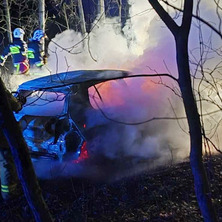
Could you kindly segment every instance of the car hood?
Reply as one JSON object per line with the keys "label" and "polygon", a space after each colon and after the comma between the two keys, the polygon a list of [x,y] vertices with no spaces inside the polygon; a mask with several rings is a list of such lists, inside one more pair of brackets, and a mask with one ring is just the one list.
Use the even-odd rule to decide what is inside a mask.
{"label": "car hood", "polygon": [[123,78],[129,75],[129,71],[117,70],[78,70],[76,71],[72,71],[60,73],[43,77],[28,81],[24,83],[19,86],[19,90],[35,90],[50,89],[57,88],[57,90],[61,91],[65,91],[67,90],[65,86],[68,86],[74,84],[88,83],[88,87],[90,87],[90,85],[97,84],[97,83],[113,79]]}

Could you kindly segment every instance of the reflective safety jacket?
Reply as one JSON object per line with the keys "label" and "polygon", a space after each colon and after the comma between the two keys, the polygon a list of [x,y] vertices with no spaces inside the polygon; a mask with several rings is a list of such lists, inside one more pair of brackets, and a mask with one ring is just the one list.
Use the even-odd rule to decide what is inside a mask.
{"label": "reflective safety jacket", "polygon": [[29,63],[31,67],[40,67],[44,65],[43,58],[43,51],[41,49],[41,43],[39,41],[31,40],[30,41],[28,44],[28,55]]}
{"label": "reflective safety jacket", "polygon": [[20,39],[16,38],[15,37],[13,43],[9,44],[4,50],[3,54],[1,56],[2,61],[5,61],[10,54],[12,57],[13,64],[15,65],[22,62],[27,61],[27,46],[26,42]]}

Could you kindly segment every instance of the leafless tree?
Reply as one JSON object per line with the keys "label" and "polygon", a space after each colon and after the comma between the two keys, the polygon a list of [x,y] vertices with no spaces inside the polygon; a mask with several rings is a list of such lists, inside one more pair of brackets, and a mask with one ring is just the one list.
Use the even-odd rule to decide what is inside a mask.
{"label": "leafless tree", "polygon": [[81,31],[84,37],[85,33],[86,35],[86,30],[85,19],[84,12],[82,4],[82,0],[78,0],[78,5],[80,18],[81,30]]}
{"label": "leafless tree", "polygon": [[43,222],[53,221],[53,220],[50,214],[47,206],[42,196],[41,189],[38,183],[31,160],[29,154],[27,145],[23,137],[20,127],[16,121],[12,111],[10,108],[5,89],[4,84],[0,77],[0,115],[1,129],[7,140],[13,156],[15,163],[19,179],[22,185],[25,196],[32,211],[36,221]]}
{"label": "leafless tree", "polygon": [[[215,1],[211,4],[215,10],[213,22],[208,21],[203,17],[200,9],[203,3],[203,0],[198,0],[196,5],[196,9],[193,13],[193,27],[197,30],[199,42],[195,48],[189,50],[189,58],[192,72],[191,73],[192,85],[199,110],[201,119],[202,128],[204,139],[209,142],[204,142],[205,152],[210,154],[211,152],[209,144],[216,150],[221,153],[219,140],[221,116],[220,113],[222,104],[220,87],[222,79],[221,78],[221,59],[222,55],[221,50],[220,39],[222,39],[222,35],[221,22],[222,21],[221,14],[222,7],[221,6],[221,1]],[[175,10],[179,15],[183,10],[168,1],[162,0],[168,7]]]}
{"label": "leafless tree", "polygon": [[98,5],[98,16],[101,16],[103,13],[104,19],[105,17],[105,1],[103,0],[99,0]]}
{"label": "leafless tree", "polygon": [[196,194],[200,209],[205,221],[217,221],[217,219],[214,208],[212,203],[209,185],[205,170],[203,163],[202,128],[199,114],[197,106],[197,101],[195,100],[194,93],[192,86],[190,67],[189,63],[188,42],[192,18],[193,2],[192,0],[185,0],[184,2],[182,22],[180,26],[178,25],[161,5],[158,0],[148,0],[154,9],[166,25],[173,35],[175,40],[176,46],[176,53],[178,73],[179,73],[178,82],[182,97],[188,123],[190,136],[190,162],[193,174]]}
{"label": "leafless tree", "polygon": [[9,41],[10,42],[12,42],[12,38],[11,27],[11,22],[9,9],[8,0],[4,0],[3,5],[4,3],[5,17],[7,28],[7,33]]}

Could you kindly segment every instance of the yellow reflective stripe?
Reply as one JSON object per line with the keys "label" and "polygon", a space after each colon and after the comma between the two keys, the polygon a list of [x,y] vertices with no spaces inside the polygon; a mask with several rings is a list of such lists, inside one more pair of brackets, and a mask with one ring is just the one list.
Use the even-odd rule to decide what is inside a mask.
{"label": "yellow reflective stripe", "polygon": [[5,185],[1,185],[1,191],[4,192],[9,192],[9,186]]}
{"label": "yellow reflective stripe", "polygon": [[1,189],[1,191],[5,193],[9,193],[9,189]]}
{"label": "yellow reflective stripe", "polygon": [[37,63],[36,66],[39,67],[43,65],[42,63]]}
{"label": "yellow reflective stripe", "polygon": [[1,58],[3,60],[4,60],[4,56],[1,55],[0,59]]}
{"label": "yellow reflective stripe", "polygon": [[13,188],[17,186],[17,184],[7,185],[5,185],[1,184],[2,189],[3,188],[7,188],[5,189],[9,188]]}
{"label": "yellow reflective stripe", "polygon": [[34,50],[30,49],[28,49],[28,58],[33,58],[31,59],[35,58],[34,54]]}
{"label": "yellow reflective stripe", "polygon": [[33,52],[29,52],[28,50],[28,58],[31,59],[29,58],[34,59],[35,57]]}
{"label": "yellow reflective stripe", "polygon": [[45,64],[41,61],[35,63],[37,67],[43,66]]}
{"label": "yellow reflective stripe", "polygon": [[15,46],[10,46],[10,51],[12,54],[16,54],[20,53],[20,49],[21,47],[17,45]]}
{"label": "yellow reflective stripe", "polygon": [[1,185],[1,191],[4,192],[9,192],[15,190],[17,186],[17,184],[12,184],[14,185]]}
{"label": "yellow reflective stripe", "polygon": [[17,64],[14,64],[15,69],[16,67],[16,72],[18,73],[20,69],[20,63],[15,63]]}

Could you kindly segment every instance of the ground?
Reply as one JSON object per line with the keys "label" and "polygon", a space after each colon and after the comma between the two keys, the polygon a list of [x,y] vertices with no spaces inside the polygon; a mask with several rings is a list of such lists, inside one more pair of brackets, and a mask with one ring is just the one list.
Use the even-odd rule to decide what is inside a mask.
{"label": "ground", "polygon": [[[171,221],[186,222],[190,221],[198,222],[203,221],[197,203],[194,192],[193,179],[188,160],[181,163],[165,167],[166,166],[150,171],[141,172],[138,174],[129,175],[106,181],[100,178],[98,179],[73,177],[63,178],[55,178],[50,180],[42,179],[39,181],[43,192],[43,195],[56,222],[64,221],[67,222],[88,222],[92,221],[105,222],[136,222],[149,221],[154,222]],[[220,221],[222,221],[222,155],[207,158],[205,163],[211,186],[213,199],[215,204],[215,208]],[[0,221],[5,222],[30,222],[34,221],[33,217],[25,198],[22,196],[7,203],[2,203],[0,207]]]}

